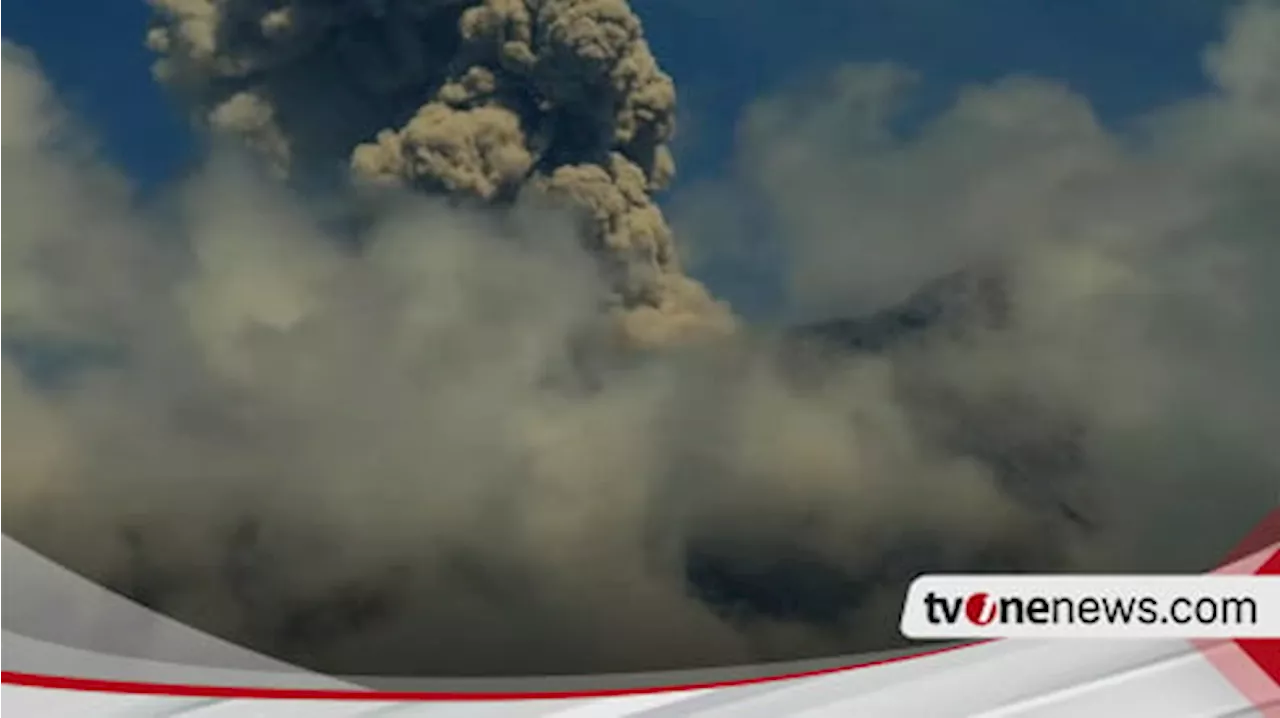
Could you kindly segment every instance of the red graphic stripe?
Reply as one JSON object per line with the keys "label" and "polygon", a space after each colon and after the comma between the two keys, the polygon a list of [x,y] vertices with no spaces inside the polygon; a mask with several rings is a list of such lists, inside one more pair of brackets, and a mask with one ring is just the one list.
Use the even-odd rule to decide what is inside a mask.
{"label": "red graphic stripe", "polygon": [[811,677],[900,662],[944,653],[981,644],[988,641],[975,642],[944,647],[904,656],[899,656],[863,663],[774,676],[680,685],[574,691],[474,692],[388,691],[372,689],[301,689],[155,683],[83,678],[5,671],[0,674],[3,683],[31,687],[105,693],[183,697],[247,699],[395,701],[501,701],[597,698],[699,690],[740,686]]}
{"label": "red graphic stripe", "polygon": [[[1280,718],[1280,640],[1264,639],[1243,639],[1229,642],[1225,645],[1212,642],[1198,641],[1194,643],[1226,679],[1243,695],[1252,702],[1264,718]],[[1280,541],[1280,509],[1268,514],[1260,524],[1251,531],[1229,555],[1225,563],[1230,564],[1257,553]],[[1262,575],[1280,574],[1280,547],[1253,572]]]}
{"label": "red graphic stripe", "polygon": [[[1238,641],[1240,647],[1275,683],[1280,684],[1280,640],[1274,639],[1252,639]],[[1260,575],[1280,575],[1280,548],[1256,571]]]}
{"label": "red graphic stripe", "polygon": [[1222,563],[1229,564],[1258,552],[1264,549],[1280,540],[1280,508],[1271,512],[1240,541],[1237,545],[1227,556]]}
{"label": "red graphic stripe", "polygon": [[[371,689],[300,689],[152,683],[69,677],[6,671],[0,673],[2,683],[41,688],[126,694],[183,697],[308,700],[418,701],[537,700],[610,697],[731,687],[810,677],[894,663],[943,653],[988,642],[977,641],[854,665],[757,678],[667,686],[576,691],[515,692],[467,692],[383,691]],[[1280,509],[1269,514],[1224,560],[1224,566],[1280,540]],[[1280,682],[1280,641],[1268,640],[1236,641],[1245,653],[1275,682]],[[1260,568],[1259,573],[1280,574],[1280,550]]]}

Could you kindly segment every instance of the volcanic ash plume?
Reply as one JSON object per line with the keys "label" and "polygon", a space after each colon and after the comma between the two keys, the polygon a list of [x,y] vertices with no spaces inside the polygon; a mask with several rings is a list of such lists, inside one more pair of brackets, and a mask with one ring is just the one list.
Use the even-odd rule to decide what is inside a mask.
{"label": "volcanic ash plume", "polygon": [[[845,67],[822,92],[764,98],[745,118],[733,174],[689,206],[714,213],[696,241],[740,242],[758,228],[778,237],[791,307],[834,319],[792,332],[747,327],[704,351],[608,352],[585,378],[579,341],[607,295],[625,336],[645,345],[731,329],[730,315],[680,272],[668,227],[650,196],[671,177],[672,85],[650,57],[635,17],[621,2],[423,2],[158,0],[158,74],[216,133],[229,135],[190,176],[143,197],[92,151],[91,135],[61,105],[33,56],[4,43],[3,164],[18,181],[5,186],[3,381],[7,534],[99,583],[193,626],[307,668],[343,675],[551,675],[753,663],[887,648],[902,643],[896,625],[906,587],[921,573],[1087,570],[1198,571],[1209,567],[1276,497],[1280,384],[1276,380],[1280,136],[1275,131],[1280,12],[1259,3],[1235,16],[1223,43],[1205,56],[1214,89],[1155,110],[1134,143],[1099,124],[1086,100],[1049,81],[1013,78],[970,89],[909,139],[893,135],[889,114],[906,69]],[[97,612],[39,603],[16,623],[57,627],[40,640],[139,632],[100,624]],[[235,148],[246,144],[290,181],[268,181]],[[558,196],[576,212],[541,211]],[[329,221],[354,204],[358,222]]]}
{"label": "volcanic ash plume", "polygon": [[[315,205],[215,147],[206,167],[149,201],[133,194],[123,176],[97,159],[30,57],[5,47],[4,167],[25,181],[6,186],[4,382],[8,534],[107,587],[205,631],[309,668],[340,674],[429,675],[542,675],[709,666],[824,655],[893,645],[902,588],[922,569],[1057,567],[1073,559],[1075,531],[1042,506],[1005,490],[1007,472],[944,433],[918,429],[919,411],[899,398],[897,366],[887,356],[829,358],[798,383],[774,364],[768,332],[741,332],[707,352],[655,352],[612,366],[584,392],[575,340],[599,318],[600,277],[562,214],[520,204],[508,212],[417,196],[370,204],[368,224],[340,227],[309,211]],[[658,241],[639,229],[662,224],[644,191],[651,180],[641,165],[616,148],[602,164],[566,163],[532,174],[531,190],[570,193],[599,219],[604,242]],[[56,626],[49,641],[106,631],[91,610],[74,612],[35,602],[38,617],[19,623]],[[625,316],[634,335],[679,326],[662,305],[677,281]],[[217,116],[286,117],[287,102],[268,104],[265,91]],[[358,154],[367,160],[414,133],[421,116]],[[292,129],[255,134],[259,149],[316,136]],[[469,110],[473,115],[507,119],[523,134],[529,120],[497,104]],[[423,114],[470,115],[430,103]]]}
{"label": "volcanic ash plume", "polygon": [[267,159],[279,174],[294,177],[346,167],[357,183],[407,188],[492,203],[505,203],[530,190],[559,199],[582,213],[584,240],[602,264],[612,291],[607,303],[629,341],[642,345],[664,344],[679,338],[732,331],[732,314],[682,271],[671,231],[650,194],[666,187],[676,170],[668,145],[674,131],[675,87],[651,54],[638,19],[623,0],[485,0],[479,3],[433,0],[339,2],[332,0],[287,1],[153,0],[159,13],[148,44],[162,55],[155,68],[159,78],[197,106],[202,124],[238,137]]}

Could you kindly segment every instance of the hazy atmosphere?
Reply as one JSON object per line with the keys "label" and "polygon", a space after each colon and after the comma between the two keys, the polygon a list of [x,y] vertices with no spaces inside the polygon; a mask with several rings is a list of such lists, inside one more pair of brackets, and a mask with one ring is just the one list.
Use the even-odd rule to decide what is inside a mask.
{"label": "hazy atmosphere", "polygon": [[151,5],[64,0],[11,10],[3,48],[4,396],[5,533],[88,577],[193,625],[306,666],[347,674],[544,674],[675,668],[842,654],[898,646],[902,588],[921,571],[1197,571],[1210,567],[1280,496],[1280,4],[1125,0],[1036,13],[1056,3],[778,0],[755,3],[593,0],[151,0]]}

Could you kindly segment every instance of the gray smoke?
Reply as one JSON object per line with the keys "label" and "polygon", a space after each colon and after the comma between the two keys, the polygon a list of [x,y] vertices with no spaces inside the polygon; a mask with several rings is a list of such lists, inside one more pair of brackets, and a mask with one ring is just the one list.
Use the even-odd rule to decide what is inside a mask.
{"label": "gray smoke", "polygon": [[[1280,9],[1275,2],[1250,2],[1228,14],[1225,37],[1201,55],[1208,91],[1157,107],[1117,128],[1101,122],[1087,98],[1051,79],[1017,76],[960,88],[952,104],[907,133],[896,128],[917,77],[911,69],[888,63],[846,66],[754,104],[743,119],[733,175],[677,196],[672,221],[699,254],[733,258],[747,277],[760,274],[742,228],[770,223],[788,258],[786,284],[793,315],[811,320],[855,314],[870,320],[819,322],[816,331],[846,345],[882,346],[887,334],[907,335],[934,346],[909,358],[917,386],[937,388],[957,410],[939,423],[947,435],[957,421],[971,430],[958,440],[977,449],[1024,433],[1025,404],[1064,422],[1086,467],[1081,476],[1095,520],[1107,524],[1097,550],[1112,565],[1177,572],[1209,566],[1280,498],[1280,458],[1271,439],[1280,424],[1280,354],[1277,238],[1280,228]],[[896,311],[893,306],[942,275],[951,278]],[[929,321],[957,341],[938,341],[915,328]],[[995,408],[998,422],[962,420],[982,406]],[[975,306],[990,320],[973,323],[959,308]]]}
{"label": "gray smoke", "polygon": [[440,0],[394,2],[155,0],[158,19],[147,40],[161,56],[155,75],[194,102],[201,120],[217,131],[236,135],[269,159],[280,175],[347,164],[356,180],[381,185],[401,186],[494,202],[533,188],[561,197],[580,209],[588,226],[584,237],[611,277],[609,302],[626,340],[644,345],[664,344],[687,336],[732,331],[733,317],[682,271],[670,230],[650,194],[667,186],[676,169],[667,145],[674,132],[675,89],[670,77],[661,71],[645,42],[639,20],[623,0],[492,0],[474,3]]}
{"label": "gray smoke", "polygon": [[[31,56],[5,45],[3,168],[23,180],[4,187],[4,440],[6,531],[78,571],[196,625],[294,661],[335,672],[448,674],[592,672],[735,663],[882,648],[894,642],[902,587],[921,570],[1203,568],[1229,531],[1275,503],[1276,384],[1265,371],[1277,345],[1263,278],[1276,269],[1274,196],[1280,144],[1273,119],[1280,13],[1261,4],[1245,10],[1209,61],[1219,86],[1213,94],[1159,111],[1148,146],[1127,147],[1074,108],[1080,99],[1023,80],[970,91],[914,144],[874,141],[871,159],[829,136],[885,87],[883,68],[841,73],[856,100],[831,106],[786,96],[767,101],[748,119],[742,180],[709,194],[760,193],[780,217],[796,263],[792,294],[806,315],[868,314],[795,332],[741,331],[679,268],[670,233],[650,195],[667,175],[673,94],[624,4],[607,2],[351,3],[165,2],[150,42],[163,53],[158,73],[215,131],[239,134],[269,168],[217,147],[201,171],[145,206],[56,103]],[[368,221],[353,229],[318,218],[300,184],[331,170],[350,175]],[[639,350],[584,362],[580,338],[599,324],[601,299]],[[736,224],[701,201],[689,223],[714,229]],[[1082,193],[1063,157],[1079,157],[1096,191]],[[694,242],[730,242],[723,232],[697,231]],[[1187,547],[1187,519],[1204,540]]]}

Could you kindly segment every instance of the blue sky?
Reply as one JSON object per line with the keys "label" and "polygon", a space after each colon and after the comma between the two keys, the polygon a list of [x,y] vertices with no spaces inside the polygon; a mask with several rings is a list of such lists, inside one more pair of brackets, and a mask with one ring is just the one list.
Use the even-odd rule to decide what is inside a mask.
{"label": "blue sky", "polygon": [[[923,73],[922,109],[939,106],[957,85],[1016,72],[1058,77],[1090,97],[1107,120],[1114,121],[1202,87],[1197,54],[1218,32],[1224,0],[636,0],[656,54],[677,80],[691,133],[680,148],[684,180],[713,175],[724,163],[732,146],[732,125],[744,105],[762,94],[841,61],[895,60]],[[147,75],[150,57],[141,42],[149,9],[138,0],[25,0],[11,4],[3,37],[33,49],[64,98],[99,131],[105,150],[146,186],[173,175],[193,153],[182,119]]]}
{"label": "blue sky", "polygon": [[[909,66],[921,74],[914,113],[918,118],[944,106],[958,86],[1013,74],[1032,74],[1061,80],[1091,99],[1103,120],[1111,124],[1206,87],[1200,68],[1200,51],[1218,36],[1227,0],[634,0],[656,55],[676,81],[680,92],[682,134],[676,145],[681,174],[674,188],[720,174],[732,155],[736,120],[749,102],[846,62],[889,60]],[[179,172],[196,154],[183,118],[148,75],[151,58],[142,43],[149,8],[140,0],[27,0],[11,5],[3,37],[33,49],[63,98],[97,130],[105,153],[134,177],[145,192]],[[749,315],[768,315],[776,301],[773,277],[740,277],[742,268],[721,267],[713,260],[697,270],[713,289]]]}
{"label": "blue sky", "polygon": [[[755,97],[845,61],[896,61],[922,73],[918,110],[925,113],[944,105],[958,85],[994,79],[1014,72],[1060,79],[1091,98],[1103,119],[1112,123],[1172,99],[1196,92],[1206,85],[1199,66],[1200,51],[1218,35],[1226,0],[742,0],[642,0],[637,3],[656,54],[676,79],[683,103],[699,126],[729,128],[741,107]],[[730,132],[703,131],[682,148],[685,179],[720,166],[733,139]]]}

